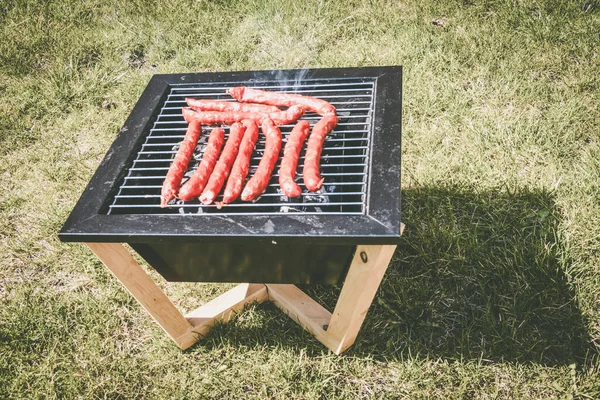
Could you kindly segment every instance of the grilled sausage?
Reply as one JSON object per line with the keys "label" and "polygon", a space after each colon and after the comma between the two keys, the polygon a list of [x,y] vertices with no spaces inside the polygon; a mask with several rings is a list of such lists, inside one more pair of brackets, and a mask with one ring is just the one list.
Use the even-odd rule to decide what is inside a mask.
{"label": "grilled sausage", "polygon": [[251,104],[218,100],[204,100],[189,98],[185,98],[186,101],[189,107],[196,111],[208,111],[231,112],[247,112],[270,113],[282,111],[278,107],[259,104]]}
{"label": "grilled sausage", "polygon": [[327,116],[324,117],[316,123],[308,140],[307,148],[303,171],[303,177],[306,188],[311,191],[316,191],[320,189],[325,179],[320,177],[320,158],[324,141],[328,133],[336,127],[338,120],[336,116]]}
{"label": "grilled sausage", "polygon": [[227,204],[236,200],[239,196],[242,190],[243,185],[248,172],[251,156],[255,146],[258,136],[258,126],[254,120],[243,120],[242,123],[246,128],[238,154],[234,164],[225,189],[223,199],[223,204]]}
{"label": "grilled sausage", "polygon": [[161,192],[161,200],[160,204],[161,208],[167,207],[167,203],[176,197],[184,174],[192,157],[195,148],[201,132],[201,124],[197,121],[191,121],[188,126],[185,136],[170,166],[163,184]]}
{"label": "grilled sausage", "polygon": [[243,87],[235,87],[226,91],[239,102],[252,103],[257,103],[282,107],[290,107],[296,105],[300,105],[307,109],[323,116],[335,116],[336,110],[334,106],[327,101],[313,97],[300,95],[291,93],[287,93],[268,91],[253,88]]}
{"label": "grilled sausage", "polygon": [[279,171],[279,184],[284,194],[289,197],[297,197],[301,195],[302,191],[299,185],[294,180],[300,152],[303,144],[310,131],[310,122],[302,120],[296,124],[288,138],[284,150],[283,157]]}
{"label": "grilled sausage", "polygon": [[206,205],[212,203],[219,193],[229,175],[232,166],[238,153],[241,141],[245,131],[245,126],[238,122],[231,124],[229,137],[226,143],[222,153],[200,197],[200,201]]}
{"label": "grilled sausage", "polygon": [[198,121],[197,115],[198,113],[193,110],[192,109],[183,107],[182,110],[182,114],[186,122],[189,124],[190,122],[195,120]]}
{"label": "grilled sausage", "polygon": [[267,186],[281,149],[282,138],[280,129],[274,123],[270,118],[264,118],[262,124],[262,131],[266,138],[265,150],[254,175],[247,183],[240,198],[244,201],[251,201],[255,199],[263,193]]}
{"label": "grilled sausage", "polygon": [[224,130],[221,128],[214,128],[210,135],[207,146],[204,151],[201,161],[197,169],[189,180],[180,188],[178,196],[181,200],[188,201],[200,196],[214,168],[224,143]]}
{"label": "grilled sausage", "polygon": [[272,113],[240,112],[225,112],[207,111],[199,112],[188,109],[184,109],[184,117],[188,120],[196,120],[205,125],[216,125],[225,124],[229,125],[242,120],[247,119],[255,120],[259,124],[267,115],[276,125],[285,125],[296,121],[304,114],[304,108],[299,105],[295,105],[286,110]]}

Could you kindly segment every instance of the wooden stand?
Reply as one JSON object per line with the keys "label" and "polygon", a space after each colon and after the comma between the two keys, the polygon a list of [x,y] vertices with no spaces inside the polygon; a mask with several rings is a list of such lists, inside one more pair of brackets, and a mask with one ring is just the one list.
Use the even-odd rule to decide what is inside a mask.
{"label": "wooden stand", "polygon": [[86,243],[94,253],[146,310],[181,349],[189,348],[208,332],[216,321],[227,322],[248,303],[271,301],[336,354],[340,354],[353,344],[367,313],[396,247],[395,245],[359,245],[353,259],[334,311],[331,313],[293,284],[255,284],[243,283],[216,298],[184,316],[177,309],[163,292],[134,259],[124,246],[118,243]]}

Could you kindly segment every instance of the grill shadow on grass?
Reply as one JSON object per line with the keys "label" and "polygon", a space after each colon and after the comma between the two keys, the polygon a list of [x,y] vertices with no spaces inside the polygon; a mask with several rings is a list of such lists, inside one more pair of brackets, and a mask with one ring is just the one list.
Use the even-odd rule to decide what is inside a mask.
{"label": "grill shadow on grass", "polygon": [[494,191],[475,193],[460,187],[408,189],[403,194],[403,219],[407,226],[403,242],[398,248],[393,265],[389,269],[353,351],[388,357],[406,353],[454,359],[481,359],[495,361],[537,362],[546,365],[562,365],[583,360],[590,347],[581,314],[575,303],[575,295],[564,272],[570,265],[568,252],[561,240],[559,230],[560,216],[551,193],[530,190],[513,193]]}
{"label": "grill shadow on grass", "polygon": [[[355,344],[344,354],[385,359],[416,357],[495,361],[536,362],[545,365],[564,365],[583,361],[588,351],[592,352],[581,315],[574,301],[575,295],[568,283],[564,271],[570,264],[568,253],[558,234],[559,216],[551,193],[530,191],[511,194],[497,191],[474,193],[464,189],[452,188],[426,188],[403,191],[403,221],[407,226],[403,240],[386,275]],[[209,347],[227,342],[241,346],[266,345],[303,348],[316,355],[323,351],[323,347],[287,317],[277,313],[273,305],[267,304],[256,308],[261,324],[248,324],[244,319],[217,328],[212,339],[203,343]],[[340,289],[324,286],[302,288],[329,309],[333,309]]]}

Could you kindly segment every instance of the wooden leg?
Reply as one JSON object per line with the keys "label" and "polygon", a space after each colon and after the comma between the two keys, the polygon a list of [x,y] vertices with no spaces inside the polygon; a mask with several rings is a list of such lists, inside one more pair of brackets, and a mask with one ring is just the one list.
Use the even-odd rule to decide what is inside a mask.
{"label": "wooden leg", "polygon": [[358,246],[331,319],[327,332],[339,345],[333,351],[338,355],[354,343],[386,270],[396,249],[396,245],[386,245],[372,246]]}
{"label": "wooden leg", "polygon": [[163,292],[141,267],[122,244],[116,243],[87,243],[88,246],[121,283],[155,320],[180,348],[185,349],[193,345],[201,336],[205,335],[216,320],[228,322],[245,304],[256,301],[261,302],[267,299],[266,285],[243,283],[190,313],[184,317]]}
{"label": "wooden leg", "polygon": [[162,291],[121,244],[117,243],[86,243],[96,255],[121,283],[155,320],[162,328],[180,347],[185,348],[191,346],[190,339],[190,334],[192,327]]}
{"label": "wooden leg", "polygon": [[306,330],[310,332],[313,336],[327,347],[333,350],[337,347],[337,344],[326,331],[332,315],[331,313],[293,284],[266,284],[267,288],[269,300],[271,301]]}
{"label": "wooden leg", "polygon": [[186,314],[185,318],[193,327],[194,332],[201,335],[205,335],[210,329],[216,320],[226,323],[232,318],[247,304],[255,301],[261,303],[267,300],[267,292],[265,284],[255,284],[243,283],[191,312]]}
{"label": "wooden leg", "polygon": [[368,311],[395,250],[396,245],[358,245],[339,298],[333,313],[330,313],[315,301],[295,286],[287,284],[266,284],[270,300],[335,353],[339,354],[353,344]]}

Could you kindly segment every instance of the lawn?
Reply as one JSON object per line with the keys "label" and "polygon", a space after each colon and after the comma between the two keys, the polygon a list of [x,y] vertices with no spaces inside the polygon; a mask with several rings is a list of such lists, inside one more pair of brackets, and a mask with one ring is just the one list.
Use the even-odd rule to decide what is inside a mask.
{"label": "lawn", "polygon": [[[275,399],[394,398],[600,398],[600,4],[596,1],[297,1],[130,1],[72,0],[40,1],[14,0],[0,3],[0,365],[0,398],[271,398]],[[206,339],[187,351],[180,351],[83,244],[61,244],[56,235],[152,74],[367,65],[404,65],[402,189],[402,217],[406,231],[354,347],[336,357],[271,304],[251,306],[228,325],[218,326]],[[233,286],[222,284],[171,284],[149,271],[182,310],[189,311]],[[340,287],[317,286],[304,288],[331,310]]]}

